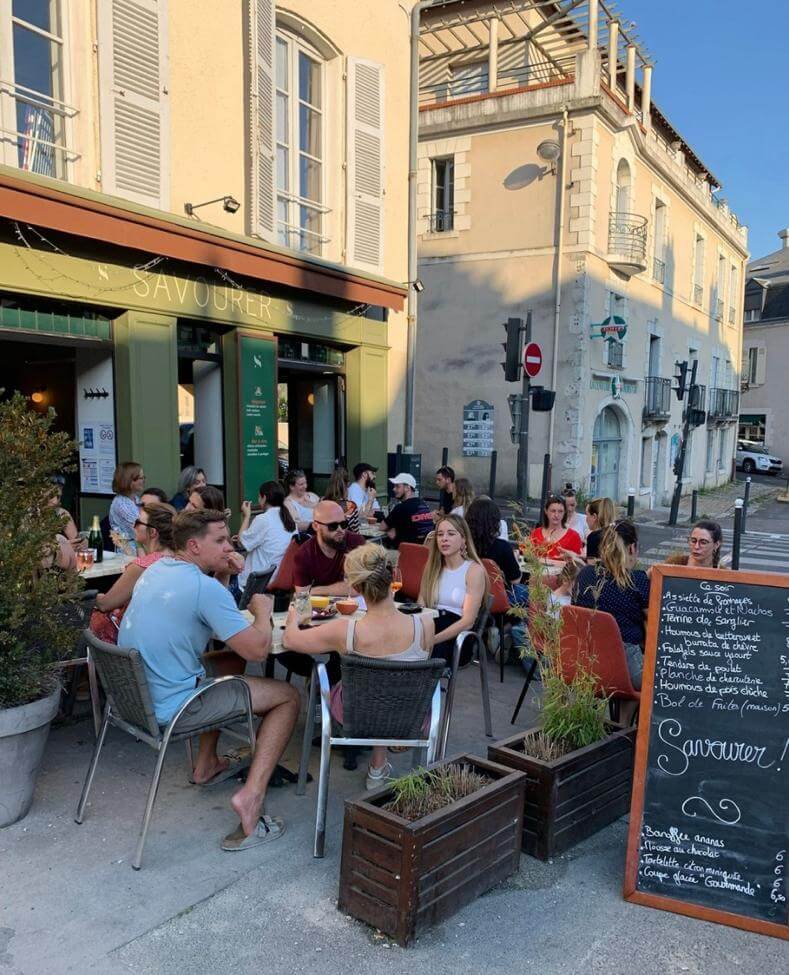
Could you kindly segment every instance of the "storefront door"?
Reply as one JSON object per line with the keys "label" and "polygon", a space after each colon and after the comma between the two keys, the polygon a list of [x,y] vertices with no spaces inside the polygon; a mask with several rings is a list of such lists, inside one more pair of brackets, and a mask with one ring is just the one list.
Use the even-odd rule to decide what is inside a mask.
{"label": "storefront door", "polygon": [[616,502],[619,498],[619,471],[621,448],[621,424],[616,411],[611,407],[606,407],[598,416],[595,422],[593,434],[590,486],[592,495],[596,497],[609,497]]}

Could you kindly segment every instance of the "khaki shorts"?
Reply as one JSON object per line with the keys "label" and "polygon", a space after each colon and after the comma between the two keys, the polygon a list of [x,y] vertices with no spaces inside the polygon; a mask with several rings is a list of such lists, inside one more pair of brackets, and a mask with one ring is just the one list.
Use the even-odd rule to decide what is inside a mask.
{"label": "khaki shorts", "polygon": [[222,681],[212,687],[188,706],[177,723],[175,730],[177,734],[186,733],[207,726],[231,722],[246,715],[247,703],[247,693],[237,680]]}

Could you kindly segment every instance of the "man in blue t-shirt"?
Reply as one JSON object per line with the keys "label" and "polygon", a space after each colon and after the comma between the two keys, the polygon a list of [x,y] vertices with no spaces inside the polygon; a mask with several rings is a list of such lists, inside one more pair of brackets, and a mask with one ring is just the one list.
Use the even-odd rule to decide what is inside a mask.
{"label": "man in blue t-shirt", "polygon": [[[239,611],[229,591],[208,573],[225,574],[233,550],[224,513],[205,510],[179,513],[173,520],[174,557],[164,557],[147,569],[137,582],[119,631],[118,645],[136,648],[142,657],[158,723],[167,724],[207,674],[200,658],[214,636],[246,661],[262,661],[271,649],[271,598],[260,595],[253,596],[248,607],[254,619],[251,625]],[[247,676],[254,713],[263,716],[245,785],[232,796],[231,803],[240,820],[240,827],[223,839],[222,848],[229,851],[244,849],[278,837],[284,830],[283,821],[261,814],[268,781],[292,733],[299,711],[299,696],[293,687],[281,681]],[[224,720],[245,711],[245,692],[239,682],[233,681],[219,683],[188,706],[176,725],[179,732]],[[205,784],[224,772],[229,762],[217,756],[218,731],[202,734],[193,780]]]}

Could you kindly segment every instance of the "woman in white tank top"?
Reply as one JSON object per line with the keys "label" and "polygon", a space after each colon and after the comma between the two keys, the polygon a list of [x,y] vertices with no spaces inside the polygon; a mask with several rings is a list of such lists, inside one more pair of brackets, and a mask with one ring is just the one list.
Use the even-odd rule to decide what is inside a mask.
{"label": "woman in white tank top", "polygon": [[[375,658],[407,661],[428,659],[433,645],[434,637],[433,619],[401,614],[394,602],[391,588],[392,570],[385,551],[380,545],[368,544],[350,551],[345,558],[345,573],[349,585],[365,599],[367,610],[362,618],[339,617],[319,626],[300,630],[294,608],[290,610],[282,643],[287,649],[313,655],[333,651]],[[385,748],[375,747],[373,751],[367,775],[367,789],[376,788],[384,782],[391,771]],[[341,724],[343,719],[341,682],[332,687],[331,708],[333,717]]]}
{"label": "woman in white tank top", "polygon": [[[464,519],[449,514],[440,520],[433,535],[427,541],[430,551],[428,562],[422,580],[419,600],[422,605],[437,608],[439,615],[434,622],[435,632],[442,639],[433,646],[432,657],[442,657],[449,663],[453,656],[455,639],[463,630],[472,630],[488,592],[487,574],[479,559],[468,527]],[[467,663],[471,655],[471,649],[467,647],[461,651],[461,664]]]}

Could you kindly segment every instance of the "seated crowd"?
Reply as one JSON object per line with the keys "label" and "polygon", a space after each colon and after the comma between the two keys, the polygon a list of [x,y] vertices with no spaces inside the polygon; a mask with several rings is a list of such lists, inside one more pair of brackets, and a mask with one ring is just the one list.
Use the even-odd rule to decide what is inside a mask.
{"label": "seated crowd", "polygon": [[[114,536],[133,544],[136,553],[108,591],[98,595],[90,627],[103,640],[136,649],[141,653],[158,723],[164,726],[177,715],[179,732],[243,712],[244,696],[238,682],[221,683],[180,711],[192,691],[213,674],[244,674],[255,713],[262,718],[247,779],[230,800],[239,825],[221,840],[223,850],[238,851],[278,838],[285,825],[264,808],[270,778],[292,734],[299,710],[299,694],[289,682],[245,674],[246,664],[264,661],[273,645],[272,596],[252,593],[243,614],[237,598],[253,575],[274,570],[267,589],[357,600],[364,616],[338,616],[317,627],[305,627],[291,605],[277,659],[288,672],[310,675],[313,655],[330,653],[331,715],[341,725],[343,709],[340,659],[344,653],[395,661],[439,658],[451,664],[458,634],[474,629],[494,584],[501,581],[511,601],[528,602],[528,579],[497,504],[448,467],[439,468],[435,481],[442,494],[436,511],[417,492],[415,477],[405,472],[390,479],[391,507],[382,506],[376,494],[374,466],[362,463],[353,468],[353,482],[344,468],[335,471],[322,498],[310,492],[304,471],[291,471],[284,485],[274,480],[261,483],[256,501],[243,500],[238,535],[231,535],[225,498],[198,467],[185,468],[173,498],[156,488],[146,489],[141,465],[128,461],[116,469],[109,524]],[[648,573],[638,568],[638,534],[632,522],[616,520],[611,499],[591,498],[581,515],[576,492],[568,488],[563,494],[549,496],[528,541],[554,577],[548,609],[557,614],[569,603],[610,613],[619,627],[634,687],[640,688],[650,583]],[[396,602],[396,562],[414,544],[427,547],[417,603],[436,612],[427,615],[401,613]],[[697,567],[717,567],[721,561],[721,529],[715,522],[700,521],[690,531],[687,554],[673,559]],[[229,760],[217,754],[219,732],[203,733],[193,775],[199,785],[227,774]],[[66,555],[85,543],[64,510],[56,564],[68,569]],[[366,774],[367,788],[376,788],[391,772],[385,749],[374,748]],[[472,649],[461,646],[460,665],[468,663]],[[52,506],[60,507],[60,492],[53,490]],[[378,536],[371,543],[361,532]]]}

